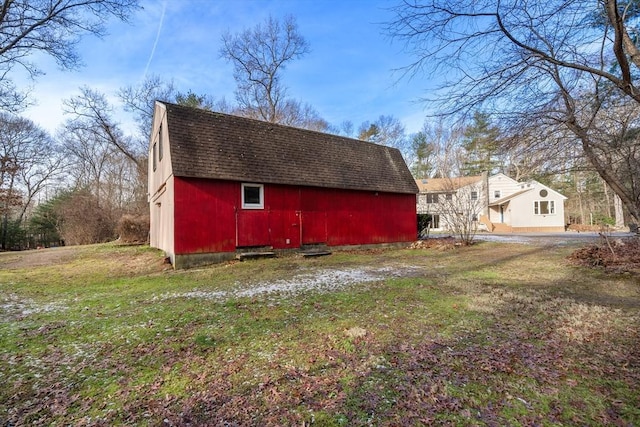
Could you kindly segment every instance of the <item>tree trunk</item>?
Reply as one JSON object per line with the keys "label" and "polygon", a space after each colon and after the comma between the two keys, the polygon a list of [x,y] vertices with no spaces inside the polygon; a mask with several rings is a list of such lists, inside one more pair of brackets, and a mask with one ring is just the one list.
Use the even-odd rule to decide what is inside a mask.
{"label": "tree trunk", "polygon": [[8,213],[4,213],[2,221],[2,234],[0,237],[0,248],[3,250],[7,250],[7,239],[8,229],[7,231],[8,223]]}
{"label": "tree trunk", "polygon": [[623,228],[625,224],[624,223],[624,216],[622,203],[619,196],[618,195],[614,195],[614,199],[615,221],[615,227],[618,228]]}
{"label": "tree trunk", "polygon": [[640,223],[640,205],[638,202],[639,197],[634,197],[632,188],[627,189],[612,169],[610,164],[603,164],[595,151],[586,129],[577,124],[577,120],[571,108],[569,108],[569,120],[565,123],[568,127],[581,142],[584,154],[589,162],[598,174],[613,191],[614,193],[620,197],[622,203],[626,208],[634,223]]}
{"label": "tree trunk", "polygon": [[640,208],[632,196],[618,179],[606,165],[602,165],[594,151],[587,136],[581,136],[581,138],[583,149],[589,161],[594,167],[600,176],[620,198],[622,203],[627,209],[632,219],[636,224],[640,222]]}
{"label": "tree trunk", "polygon": [[608,185],[603,180],[602,184],[605,197],[606,209],[606,214],[609,218],[610,217],[612,216],[611,203],[608,189]]}

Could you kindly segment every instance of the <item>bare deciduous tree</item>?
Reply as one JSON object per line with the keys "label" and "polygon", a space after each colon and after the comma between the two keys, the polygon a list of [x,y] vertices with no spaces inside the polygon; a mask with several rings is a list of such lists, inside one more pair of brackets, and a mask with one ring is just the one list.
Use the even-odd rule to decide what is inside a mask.
{"label": "bare deciduous tree", "polygon": [[330,125],[328,131],[338,135],[341,135],[349,137],[354,137],[355,133],[355,130],[353,122],[349,120],[344,120],[338,125]]}
{"label": "bare deciduous tree", "polygon": [[326,132],[329,128],[329,123],[319,115],[319,114],[311,105],[306,103],[304,104],[292,99],[287,99],[283,105],[278,123],[321,132]]}
{"label": "bare deciduous tree", "polygon": [[36,65],[28,59],[34,52],[43,52],[53,57],[63,69],[73,69],[81,65],[81,60],[75,48],[82,35],[89,34],[100,36],[105,34],[105,23],[111,16],[126,21],[130,15],[138,6],[138,0],[4,0],[0,5],[0,109],[15,111],[24,106],[27,93],[16,90],[8,74],[16,67],[22,67],[32,78],[41,73]]}
{"label": "bare deciduous tree", "polygon": [[440,216],[440,226],[454,233],[466,246],[472,243],[478,229],[479,220],[485,206],[485,201],[483,196],[484,188],[484,181],[476,184],[461,186],[459,182],[459,178],[446,178],[446,182],[443,189],[443,193],[439,195],[438,201],[435,212]]}
{"label": "bare deciduous tree", "polygon": [[152,75],[145,78],[139,85],[131,85],[124,87],[119,90],[118,95],[124,106],[124,110],[133,114],[138,126],[138,130],[141,140],[148,144],[149,133],[151,130],[154,105],[156,100],[172,101],[175,100],[177,93],[173,81],[166,81],[157,75]]}
{"label": "bare deciduous tree", "polygon": [[[221,56],[231,62],[234,67],[234,77],[237,83],[236,96],[242,115],[270,122],[294,125],[304,125],[295,118],[310,107],[301,107],[296,101],[292,101],[287,97],[286,88],[282,82],[282,75],[286,67],[290,62],[303,56],[309,52],[309,44],[299,32],[295,19],[290,16],[280,22],[272,17],[268,18],[264,24],[260,24],[252,29],[247,29],[237,34],[225,33],[222,38],[223,46],[220,51]],[[313,125],[317,124],[317,120],[312,120]]]}
{"label": "bare deciduous tree", "polygon": [[55,214],[62,219],[59,225],[59,232],[66,245],[78,245],[107,242],[116,238],[115,229],[117,221],[110,210],[106,209],[96,199],[96,195],[86,188],[80,188],[62,193],[57,199],[55,206]]}
{"label": "bare deciduous tree", "polygon": [[118,122],[114,120],[111,106],[103,95],[88,88],[82,88],[80,95],[65,101],[66,112],[72,116],[66,122],[59,135],[68,158],[72,163],[68,170],[73,179],[72,187],[90,191],[95,202],[108,213],[113,225],[123,213],[142,213],[148,208],[146,201],[146,152],[134,145],[133,139],[122,131]]}
{"label": "bare deciduous tree", "polygon": [[107,143],[125,156],[141,170],[144,166],[142,157],[147,153],[141,150],[136,151],[132,144],[131,138],[124,135],[116,121],[112,118],[113,110],[104,95],[87,87],[82,87],[78,96],[64,100],[65,113],[73,116],[64,126],[71,132],[80,131],[91,136],[96,141]]}
{"label": "bare deciduous tree", "polygon": [[[632,3],[607,0],[592,3],[576,0],[555,0],[542,3],[516,0],[495,1],[438,0],[427,2],[405,0],[394,9],[396,18],[386,28],[392,36],[406,41],[417,59],[404,70],[410,74],[427,72],[444,76],[444,81],[436,93],[442,96],[424,100],[435,103],[443,114],[468,113],[479,109],[495,115],[500,114],[504,124],[514,136],[528,126],[544,127],[548,135],[563,134],[562,129],[569,131],[592,166],[620,198],[634,220],[640,223],[640,153],[634,148],[631,169],[637,172],[630,176],[621,174],[609,163],[617,160],[607,155],[613,151],[619,141],[604,138],[596,126],[608,117],[602,111],[610,102],[640,103],[637,69],[640,65],[640,54],[634,37],[637,8],[628,6]],[[566,143],[564,138],[546,142]]]}
{"label": "bare deciduous tree", "polygon": [[358,130],[358,139],[392,147],[399,149],[405,158],[405,160],[411,156],[410,151],[411,151],[410,142],[407,137],[404,125],[396,117],[389,115],[380,115],[373,123],[366,121],[361,124]]}
{"label": "bare deciduous tree", "polygon": [[227,103],[224,98],[217,100],[212,96],[204,94],[196,94],[190,90],[185,93],[179,92],[172,80],[163,80],[159,75],[152,75],[145,78],[140,84],[125,86],[118,91],[118,96],[124,107],[125,111],[132,114],[137,123],[139,145],[144,152],[148,143],[149,134],[151,127],[155,100],[171,102],[192,107],[218,111],[232,114],[236,108]]}
{"label": "bare deciduous tree", "polygon": [[61,174],[64,166],[62,157],[55,143],[46,132],[29,120],[4,113],[0,113],[0,211],[2,215],[2,247],[6,249],[6,235],[8,223],[10,216],[17,226],[21,225],[28,209],[33,206],[35,200],[45,187],[49,183]]}

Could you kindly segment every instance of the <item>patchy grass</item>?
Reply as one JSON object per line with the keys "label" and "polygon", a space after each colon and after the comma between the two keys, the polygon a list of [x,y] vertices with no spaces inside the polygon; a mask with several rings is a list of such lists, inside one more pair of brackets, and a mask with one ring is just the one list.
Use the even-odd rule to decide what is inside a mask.
{"label": "patchy grass", "polygon": [[293,257],[228,264],[177,272],[162,264],[162,254],[147,248],[104,245],[0,255],[0,425],[316,425],[320,426],[363,425],[640,425],[639,281],[634,273],[616,274],[571,265],[565,260],[575,248],[484,242],[468,247],[341,252],[325,258],[307,259]]}

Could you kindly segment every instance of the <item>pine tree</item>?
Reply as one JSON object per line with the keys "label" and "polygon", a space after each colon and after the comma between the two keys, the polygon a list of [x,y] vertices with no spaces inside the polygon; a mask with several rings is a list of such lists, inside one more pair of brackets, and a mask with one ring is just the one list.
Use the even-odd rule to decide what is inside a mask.
{"label": "pine tree", "polygon": [[467,127],[464,132],[463,147],[466,151],[468,155],[468,159],[465,163],[462,171],[463,175],[468,176],[479,175],[486,170],[491,174],[499,171],[501,164],[499,157],[499,153],[500,146],[499,137],[500,133],[499,128],[491,125],[488,114],[480,112],[475,112],[473,119],[473,124]]}

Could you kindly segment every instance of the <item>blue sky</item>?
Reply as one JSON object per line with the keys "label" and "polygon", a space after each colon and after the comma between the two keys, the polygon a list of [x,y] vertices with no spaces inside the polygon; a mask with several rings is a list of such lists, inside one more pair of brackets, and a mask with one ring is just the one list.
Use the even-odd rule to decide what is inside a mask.
{"label": "blue sky", "polygon": [[144,0],[142,9],[130,18],[130,23],[112,22],[107,36],[101,39],[86,36],[78,48],[85,66],[74,72],[59,71],[51,58],[40,57],[36,58],[45,73],[31,85],[38,104],[24,114],[52,133],[62,122],[62,100],[77,94],[80,86],[86,85],[104,93],[116,104],[115,94],[119,88],[140,83],[147,74],[159,75],[166,80],[173,80],[179,91],[207,94],[233,102],[235,85],[232,74],[232,66],[219,56],[221,35],[227,30],[234,33],[263,22],[270,15],[281,20],[285,15],[293,15],[297,20],[299,31],[310,44],[311,52],[288,66],[282,78],[291,97],[311,105],[330,123],[338,125],[345,120],[351,120],[356,128],[365,120],[373,121],[381,115],[393,115],[402,121],[408,133],[417,132],[422,126],[425,114],[424,105],[418,102],[431,85],[425,78],[401,79],[393,70],[408,64],[411,58],[404,54],[400,43],[394,43],[384,34],[381,24],[393,17],[388,9],[395,2],[375,0]]}

